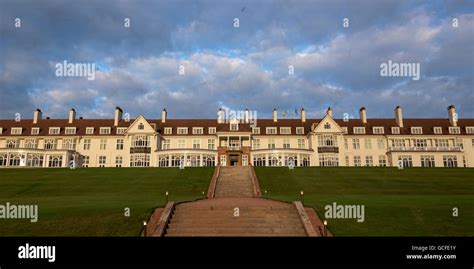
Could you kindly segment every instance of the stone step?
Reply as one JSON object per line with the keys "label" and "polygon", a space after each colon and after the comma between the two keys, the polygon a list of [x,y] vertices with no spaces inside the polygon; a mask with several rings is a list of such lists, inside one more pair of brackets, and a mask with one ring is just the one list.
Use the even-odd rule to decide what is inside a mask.
{"label": "stone step", "polygon": [[203,229],[185,228],[181,228],[177,229],[169,228],[167,231],[167,235],[184,233],[189,234],[237,234],[241,235],[250,234],[276,234],[280,233],[289,234],[298,234],[305,235],[304,229],[296,229],[274,228],[276,229],[268,228],[256,228],[252,229],[242,228],[213,228]]}
{"label": "stone step", "polygon": [[176,223],[174,222],[169,224],[168,229],[217,229],[230,228],[228,229],[234,228],[257,229],[263,228],[272,229],[293,229],[298,230],[303,229],[303,225],[291,225],[291,226],[287,223],[253,223],[255,222],[247,223],[236,223],[238,222],[230,223],[214,223],[210,224],[204,223]]}
{"label": "stone step", "polygon": [[188,233],[181,233],[177,234],[173,233],[175,234],[168,234],[165,236],[170,237],[305,237],[306,235],[305,233],[304,235],[298,234],[286,234],[282,233],[276,234],[247,234],[243,235],[239,234],[227,234],[223,233],[217,234],[211,233],[207,234],[203,233],[202,234]]}
{"label": "stone step", "polygon": [[[187,218],[200,217],[204,218],[215,217],[226,217],[233,218],[235,213],[231,212],[221,211],[223,212],[216,211],[186,212],[178,212],[180,211],[174,213],[172,217],[175,218],[182,217]],[[239,215],[234,218],[241,217],[239,218],[246,217],[269,218],[273,217],[282,218],[294,218],[299,216],[297,212],[287,213],[282,214],[277,212],[240,212]]]}
{"label": "stone step", "polygon": [[192,219],[185,219],[181,218],[179,219],[172,219],[171,224],[208,224],[206,225],[221,224],[227,223],[234,224],[232,223],[241,224],[253,224],[251,223],[260,224],[277,225],[281,224],[290,225],[297,225],[302,223],[299,219],[288,219],[284,220],[278,219],[273,220],[257,219],[236,218],[231,220],[213,219],[204,219],[200,220]]}

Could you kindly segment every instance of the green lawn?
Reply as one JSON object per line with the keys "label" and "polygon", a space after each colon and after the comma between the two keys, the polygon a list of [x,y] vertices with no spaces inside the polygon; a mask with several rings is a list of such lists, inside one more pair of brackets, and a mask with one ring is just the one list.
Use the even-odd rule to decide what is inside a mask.
{"label": "green lawn", "polygon": [[[304,189],[304,199],[305,205],[315,208],[319,216],[324,219],[324,206],[331,203],[355,205],[365,205],[365,222],[359,223],[352,219],[328,219],[328,227],[337,236],[474,236],[474,169],[456,168],[413,168],[401,170],[394,168],[298,168],[291,170],[284,168],[257,167],[256,171],[260,182],[262,193],[267,189],[267,197],[284,201],[300,200],[300,191]],[[453,207],[457,207],[459,211],[459,217],[452,217]]]}
{"label": "green lawn", "polygon": [[[174,168],[89,168],[76,170],[64,169],[0,169],[0,204],[37,204],[39,208],[39,222],[33,223],[25,219],[0,219],[0,236],[137,236],[142,226],[142,221],[147,219],[155,207],[163,206],[165,202],[165,192],[169,190],[169,199],[175,201],[195,200],[203,197],[202,192],[207,193],[208,185],[212,176],[213,168],[188,168],[181,170]],[[126,207],[130,208],[131,216],[126,218],[123,211]]]}

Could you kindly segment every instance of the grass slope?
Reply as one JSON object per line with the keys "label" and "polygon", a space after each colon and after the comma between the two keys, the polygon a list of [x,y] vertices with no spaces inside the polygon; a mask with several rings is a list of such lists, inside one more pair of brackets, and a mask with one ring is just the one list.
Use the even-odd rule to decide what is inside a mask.
{"label": "grass slope", "polygon": [[[394,168],[296,168],[292,170],[285,168],[258,167],[256,170],[262,191],[267,190],[267,197],[284,201],[300,200],[300,191],[304,190],[304,201],[306,206],[310,206],[316,209],[320,217],[324,219],[324,206],[332,203],[365,205],[365,222],[359,223],[354,219],[328,219],[328,227],[337,236],[474,236],[474,169],[424,168],[413,168],[401,170]],[[459,211],[459,217],[453,217],[453,207],[457,207]]]}
{"label": "grass slope", "polygon": [[[37,204],[39,208],[39,220],[35,224],[25,219],[0,219],[0,236],[137,236],[142,226],[142,221],[147,219],[154,208],[165,205],[165,192],[169,191],[169,199],[175,201],[193,200],[203,197],[202,192],[207,193],[207,188],[213,172],[213,168],[188,168],[181,170],[174,168],[92,168],[72,170],[68,169],[38,169],[0,169],[0,204]],[[126,207],[130,208],[131,216],[126,218],[123,211]]]}

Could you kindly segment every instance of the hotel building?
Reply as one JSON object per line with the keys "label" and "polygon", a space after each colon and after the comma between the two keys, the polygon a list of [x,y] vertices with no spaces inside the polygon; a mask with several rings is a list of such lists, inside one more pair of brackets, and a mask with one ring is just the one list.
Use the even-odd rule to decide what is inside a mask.
{"label": "hotel building", "polygon": [[218,111],[216,119],[168,119],[166,108],[162,112],[162,119],[146,119],[143,115],[129,121],[122,118],[122,110],[117,106],[113,119],[89,119],[77,118],[75,109],[70,109],[68,119],[57,119],[43,118],[41,110],[36,109],[32,120],[0,120],[0,168],[11,167],[69,167],[73,162],[76,167],[159,167],[196,166],[248,166],[285,166],[291,164],[298,166],[384,166],[425,167],[474,167],[474,119],[459,119],[453,105],[448,107],[447,118],[404,118],[400,107],[395,108],[394,118],[369,119],[365,107],[360,108],[360,119],[334,119],[330,107],[322,119],[307,119],[303,108],[299,119],[279,118],[276,108],[271,119],[257,119],[255,123],[250,122],[248,109],[244,112],[241,120],[227,120],[222,110]]}

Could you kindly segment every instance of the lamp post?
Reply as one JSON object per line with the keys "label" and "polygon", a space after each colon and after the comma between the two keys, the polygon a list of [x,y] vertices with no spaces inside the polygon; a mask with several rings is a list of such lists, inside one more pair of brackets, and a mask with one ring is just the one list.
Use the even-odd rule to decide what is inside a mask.
{"label": "lamp post", "polygon": [[326,238],[327,236],[327,220],[324,220],[323,225],[324,223],[324,230],[323,234]]}
{"label": "lamp post", "polygon": [[300,199],[302,204],[304,205],[304,194],[303,190],[301,190],[300,195]]}
{"label": "lamp post", "polygon": [[145,221],[143,222],[144,230],[144,237],[147,237],[147,222]]}

